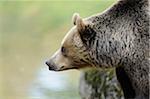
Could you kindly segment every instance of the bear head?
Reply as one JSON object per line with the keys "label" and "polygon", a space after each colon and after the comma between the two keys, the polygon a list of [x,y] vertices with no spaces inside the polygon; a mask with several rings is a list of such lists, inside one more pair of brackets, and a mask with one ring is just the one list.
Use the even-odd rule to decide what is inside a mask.
{"label": "bear head", "polygon": [[60,71],[71,69],[79,69],[85,67],[91,67],[92,65],[92,60],[90,56],[91,46],[92,43],[96,34],[92,28],[94,26],[89,21],[85,20],[82,19],[79,15],[80,14],[75,13],[73,16],[73,22],[74,26],[73,27],[66,35],[63,40],[61,44],[61,46],[55,53],[46,63],[48,65],[49,69],[49,70]]}

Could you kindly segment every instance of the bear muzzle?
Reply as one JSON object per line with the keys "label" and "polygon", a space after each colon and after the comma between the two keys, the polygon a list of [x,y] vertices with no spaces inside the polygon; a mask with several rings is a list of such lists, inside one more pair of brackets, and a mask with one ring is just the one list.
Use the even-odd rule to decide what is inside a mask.
{"label": "bear muzzle", "polygon": [[61,71],[66,70],[64,66],[59,66],[61,67],[54,65],[56,64],[50,61],[46,61],[45,63],[48,67],[50,71]]}
{"label": "bear muzzle", "polygon": [[54,63],[47,61],[44,63],[48,66],[49,70],[54,71],[58,71],[55,65],[54,64]]}
{"label": "bear muzzle", "polygon": [[50,71],[62,71],[70,69],[78,69],[78,67],[71,67],[73,66],[69,67],[61,66],[60,67],[56,66],[53,62],[47,61],[45,63],[48,67]]}

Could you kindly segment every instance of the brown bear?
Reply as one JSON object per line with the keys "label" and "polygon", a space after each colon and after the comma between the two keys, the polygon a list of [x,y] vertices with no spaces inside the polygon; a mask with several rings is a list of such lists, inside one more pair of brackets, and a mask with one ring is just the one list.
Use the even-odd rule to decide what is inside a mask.
{"label": "brown bear", "polygon": [[[128,79],[132,90],[135,92],[132,98],[141,99],[148,99],[149,95],[149,65],[150,67],[149,57],[149,9],[148,0],[120,0],[114,5],[105,12],[82,19],[77,13],[73,15],[73,20],[74,26],[67,34],[63,40],[60,49],[45,63],[49,66],[49,70],[60,71],[71,69],[78,69],[88,67],[97,68],[121,68]],[[127,85],[121,80],[126,79],[118,76],[117,74],[117,78],[119,78],[121,85]],[[121,71],[118,69],[118,75]]]}

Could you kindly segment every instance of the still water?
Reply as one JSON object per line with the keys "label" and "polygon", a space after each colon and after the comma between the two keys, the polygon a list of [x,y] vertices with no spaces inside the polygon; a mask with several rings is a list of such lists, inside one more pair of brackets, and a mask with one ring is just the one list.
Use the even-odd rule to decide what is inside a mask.
{"label": "still water", "polygon": [[30,87],[29,92],[30,99],[71,99],[69,98],[74,99],[80,99],[78,91],[79,71],[77,71],[71,70],[73,71],[57,72],[49,71],[48,68],[47,68],[43,66],[43,68],[41,68],[37,74],[37,76],[35,80],[33,82]]}

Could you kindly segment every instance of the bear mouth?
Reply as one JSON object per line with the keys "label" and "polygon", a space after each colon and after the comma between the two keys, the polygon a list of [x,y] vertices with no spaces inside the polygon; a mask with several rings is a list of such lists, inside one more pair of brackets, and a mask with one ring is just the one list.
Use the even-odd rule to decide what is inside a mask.
{"label": "bear mouth", "polygon": [[52,68],[54,69],[49,68],[49,70],[58,72],[61,71],[69,70],[74,69],[78,69],[78,67],[69,67],[67,68],[62,68],[58,69]]}

